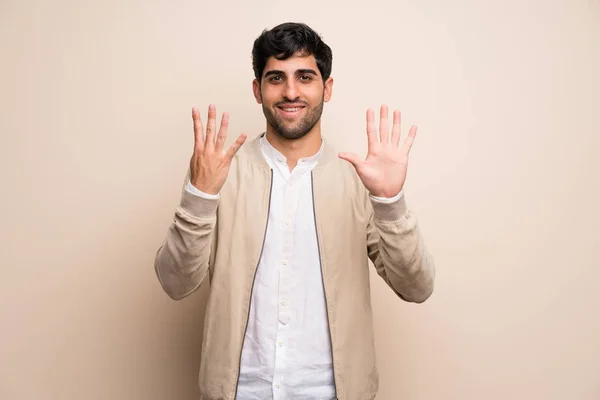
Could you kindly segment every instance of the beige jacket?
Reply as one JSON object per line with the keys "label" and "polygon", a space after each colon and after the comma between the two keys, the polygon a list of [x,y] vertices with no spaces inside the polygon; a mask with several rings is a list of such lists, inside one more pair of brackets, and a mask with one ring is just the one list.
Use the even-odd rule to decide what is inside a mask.
{"label": "beige jacket", "polygon": [[[372,260],[377,272],[397,295],[406,301],[419,303],[425,301],[433,292],[435,272],[433,259],[426,248],[415,217],[407,208],[405,197],[391,204],[373,202],[352,166],[340,158],[326,142],[320,161],[312,172],[312,180],[315,218],[332,348],[332,356],[337,400],[360,400],[373,399],[378,391],[378,373],[374,348],[368,260]],[[247,142],[237,154],[218,200],[203,199],[183,190],[181,200],[165,239],[156,254],[155,269],[161,285],[170,298],[180,300],[195,291],[206,277],[210,282],[210,292],[206,309],[199,380],[203,400],[235,399],[240,365],[241,352],[249,313],[253,282],[261,254],[268,220],[272,171],[260,152],[260,142],[257,138]]]}

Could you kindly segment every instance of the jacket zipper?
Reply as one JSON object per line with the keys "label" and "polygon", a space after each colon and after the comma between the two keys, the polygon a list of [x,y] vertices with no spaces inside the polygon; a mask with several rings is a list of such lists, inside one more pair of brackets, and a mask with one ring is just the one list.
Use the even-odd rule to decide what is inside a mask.
{"label": "jacket zipper", "polygon": [[234,400],[237,396],[239,384],[239,379],[241,372],[242,352],[248,325],[249,318],[252,298],[253,289],[257,271],[261,260],[264,248],[269,222],[271,203],[273,184],[273,169],[271,169],[269,196],[267,215],[267,219],[264,233],[263,240],[260,253],[254,273],[250,294],[250,298],[248,307],[248,311],[245,325],[244,329],[244,333],[242,341],[242,347],[240,350],[240,356],[238,366],[238,374],[236,382]]}
{"label": "jacket zipper", "polygon": [[316,208],[315,202],[314,179],[314,175],[312,170],[311,173],[311,188],[313,204],[313,213],[317,243],[318,251],[322,280],[323,291],[325,299],[326,305],[326,310],[328,325],[330,346],[331,350],[332,366],[332,370],[334,379],[334,383],[335,399],[338,400],[337,387],[335,380],[335,372],[333,351],[333,347],[331,327],[329,313],[328,305],[327,296],[325,288],[325,278],[323,270],[322,260],[321,255],[321,250],[319,242],[319,236],[317,223]]}

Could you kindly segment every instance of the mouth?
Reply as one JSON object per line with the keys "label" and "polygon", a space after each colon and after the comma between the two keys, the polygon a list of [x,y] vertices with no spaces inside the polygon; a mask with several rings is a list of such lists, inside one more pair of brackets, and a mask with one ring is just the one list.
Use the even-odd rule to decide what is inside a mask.
{"label": "mouth", "polygon": [[277,107],[281,114],[288,117],[292,117],[297,115],[301,112],[304,107],[299,105],[295,106],[281,105],[283,106],[277,106]]}

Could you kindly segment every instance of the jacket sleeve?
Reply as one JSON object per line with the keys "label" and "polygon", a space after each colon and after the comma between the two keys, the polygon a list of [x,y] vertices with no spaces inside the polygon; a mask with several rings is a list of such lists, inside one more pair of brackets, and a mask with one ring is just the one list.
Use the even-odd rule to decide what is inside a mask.
{"label": "jacket sleeve", "polygon": [[215,244],[216,240],[215,236],[217,219],[217,209],[220,199],[202,197],[192,193],[184,187],[179,204],[174,213],[174,220],[170,225],[166,235],[155,256],[154,268],[163,290],[173,299],[178,300],[185,298],[197,289],[209,273],[209,268],[211,249]]}
{"label": "jacket sleeve", "polygon": [[374,198],[367,199],[367,210],[369,217],[367,229],[367,244],[368,256],[374,264],[377,272],[399,297],[410,302],[421,303],[428,299],[433,292],[435,276],[435,268],[433,258],[426,247],[415,215],[407,208],[405,196],[403,195],[394,202],[384,202],[378,201]]}

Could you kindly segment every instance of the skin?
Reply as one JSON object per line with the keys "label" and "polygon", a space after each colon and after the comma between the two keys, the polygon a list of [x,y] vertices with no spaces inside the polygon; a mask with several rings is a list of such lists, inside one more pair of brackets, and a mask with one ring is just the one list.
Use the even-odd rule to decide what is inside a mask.
{"label": "skin", "polygon": [[[266,118],[266,133],[268,141],[287,158],[290,171],[294,168],[300,158],[310,157],[318,151],[321,145],[321,116],[323,104],[331,99],[333,82],[331,77],[323,81],[314,56],[298,54],[286,60],[278,60],[272,56],[267,62],[260,81],[256,78],[251,85],[257,103],[261,104]],[[375,123],[374,110],[368,109],[366,113],[366,130],[368,142],[367,158],[362,159],[355,154],[344,152],[338,154],[340,158],[352,164],[365,187],[374,196],[388,198],[393,197],[401,191],[406,180],[409,154],[416,135],[416,125],[411,127],[404,141],[400,146],[401,113],[397,110],[393,111],[392,129],[390,135],[387,105],[381,105],[379,127]],[[208,122],[205,133],[199,111],[195,106],[192,110],[194,129],[194,151],[190,161],[191,184],[205,193],[217,194],[225,182],[232,159],[246,141],[247,135],[242,133],[228,149],[224,151],[229,118],[228,112],[223,113],[218,133],[216,129],[216,107],[210,104],[208,112]],[[281,108],[300,107],[297,111],[286,111]]]}
{"label": "skin", "polygon": [[[288,165],[291,171],[297,163],[298,159],[314,155],[319,149],[321,145],[321,115],[324,102],[328,102],[331,97],[333,82],[333,78],[329,77],[324,83],[314,56],[295,55],[285,60],[278,60],[272,57],[268,60],[263,72],[260,83],[256,78],[252,85],[255,98],[257,103],[261,104],[266,118],[266,130],[267,140],[286,157]],[[296,105],[302,107],[298,112],[286,113],[282,108]]]}

